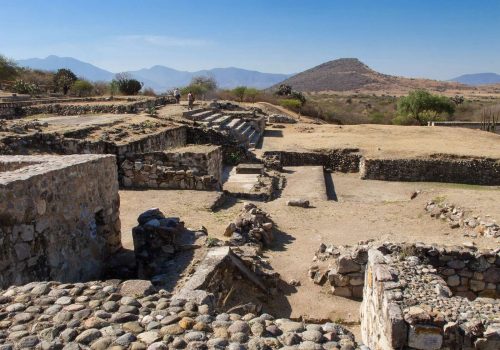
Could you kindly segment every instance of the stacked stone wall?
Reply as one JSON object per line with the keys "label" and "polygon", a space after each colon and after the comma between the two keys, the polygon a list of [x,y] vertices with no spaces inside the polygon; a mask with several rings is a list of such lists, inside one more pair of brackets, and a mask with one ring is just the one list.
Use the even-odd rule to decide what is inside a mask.
{"label": "stacked stone wall", "polygon": [[[363,300],[361,308],[361,330],[364,343],[373,350],[406,348],[411,349],[497,349],[500,345],[500,323],[498,317],[500,310],[500,302],[494,299],[478,298],[473,301],[454,295],[448,284],[439,274],[439,269],[427,264],[425,260],[415,255],[400,254],[384,255],[380,250],[371,249],[368,253]],[[431,257],[437,257],[440,253],[435,248],[427,251]],[[498,251],[489,260],[489,265],[494,260],[498,261]],[[462,252],[465,260],[468,252]],[[495,280],[498,285],[497,273]]]}
{"label": "stacked stone wall", "polygon": [[358,149],[333,149],[325,152],[303,152],[281,151],[268,151],[264,152],[264,160],[268,159],[273,162],[277,159],[279,162],[281,167],[286,166],[322,166],[332,171],[349,172],[358,172],[361,156],[358,152]]}
{"label": "stacked stone wall", "polygon": [[[161,106],[166,104],[176,102],[169,97],[159,97],[155,99],[113,103],[108,102],[101,104],[80,104],[86,100],[79,99],[61,100],[59,104],[49,101],[42,103],[35,101],[29,101],[22,103],[9,104],[5,107],[0,109],[2,112],[1,117],[7,119],[13,119],[31,115],[42,114],[71,115],[96,114],[103,113],[121,114],[136,113],[146,108],[157,106]],[[89,100],[94,102],[97,100]]]}
{"label": "stacked stone wall", "polygon": [[220,190],[221,186],[222,172],[222,149],[218,146],[193,146],[165,152],[158,152],[130,155],[120,166],[120,171],[123,187],[150,188],[180,189],[203,190]]}
{"label": "stacked stone wall", "polygon": [[121,247],[120,232],[118,186],[115,156],[97,155],[76,155],[72,156],[0,156],[0,164],[4,164],[0,173],[0,287],[38,280],[57,280],[67,282],[95,279],[101,276],[102,267],[108,257]]}
{"label": "stacked stone wall", "polygon": [[476,249],[418,244],[391,244],[375,245],[371,243],[365,243],[354,246],[327,246],[323,244],[315,255],[314,262],[309,271],[310,276],[316,284],[322,285],[328,283],[331,287],[332,294],[345,297],[361,298],[364,284],[368,250],[374,247],[386,253],[405,255],[411,254],[417,256],[436,270],[436,274],[440,275],[447,283],[454,295],[461,296],[473,300],[479,297],[500,298],[500,257],[498,251],[477,251]]}
{"label": "stacked stone wall", "polygon": [[362,158],[360,165],[360,173],[362,179],[393,181],[447,182],[486,185],[500,185],[500,160],[485,158],[468,158],[454,157],[450,155],[425,158],[397,159],[372,159]]}
{"label": "stacked stone wall", "polygon": [[107,141],[92,141],[76,138],[83,135],[69,134],[75,138],[55,133],[39,133],[23,136],[13,136],[2,139],[3,147],[0,151],[4,154],[23,154],[28,153],[34,150],[38,152],[47,152],[61,154],[80,154],[84,153],[97,154],[113,154],[117,155],[119,161],[124,160],[127,155],[138,153],[161,151],[165,149],[180,147],[186,145],[186,127],[180,126],[162,130],[127,143],[119,144]]}

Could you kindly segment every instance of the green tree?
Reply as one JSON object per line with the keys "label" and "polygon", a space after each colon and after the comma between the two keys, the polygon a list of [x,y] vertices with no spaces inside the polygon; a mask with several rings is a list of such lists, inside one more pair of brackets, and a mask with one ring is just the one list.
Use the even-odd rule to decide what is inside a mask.
{"label": "green tree", "polygon": [[78,80],[76,76],[71,70],[63,68],[64,69],[59,69],[54,76],[54,84],[57,91],[62,91],[64,95],[66,95],[75,81]]}
{"label": "green tree", "polygon": [[127,95],[135,95],[139,93],[139,92],[142,88],[143,84],[137,80],[132,78],[130,74],[126,73],[120,73],[116,74],[115,79],[118,89],[122,94]]}
{"label": "green tree", "polygon": [[70,90],[72,94],[77,96],[80,97],[90,96],[93,92],[94,88],[93,84],[86,80],[80,79],[76,81],[72,84],[71,90]]}
{"label": "green tree", "polygon": [[259,90],[255,88],[247,88],[245,92],[246,97],[252,102],[255,102],[256,99],[259,94],[260,94],[260,90]]}
{"label": "green tree", "polygon": [[427,121],[435,120],[445,113],[449,116],[452,116],[455,110],[455,106],[451,100],[444,96],[434,95],[424,90],[415,90],[410,92],[408,96],[401,97],[398,102],[397,106],[397,110],[400,117],[413,118],[421,125],[425,125]]}
{"label": "green tree", "polygon": [[291,86],[289,86],[291,85],[281,84],[276,92],[277,95],[282,96],[287,96],[291,95],[293,90]]}
{"label": "green tree", "polygon": [[18,68],[16,63],[12,60],[2,55],[0,55],[0,81],[6,80],[10,80],[14,78],[18,75]]}
{"label": "green tree", "polygon": [[232,92],[237,99],[241,102],[242,102],[245,96],[247,88],[246,86],[238,86],[232,90]]}

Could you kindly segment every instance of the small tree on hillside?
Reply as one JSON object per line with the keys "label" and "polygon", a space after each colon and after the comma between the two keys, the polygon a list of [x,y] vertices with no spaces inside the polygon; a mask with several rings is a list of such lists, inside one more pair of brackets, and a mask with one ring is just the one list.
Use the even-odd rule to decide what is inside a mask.
{"label": "small tree on hillside", "polygon": [[291,86],[290,85],[282,84],[281,84],[276,92],[277,95],[280,96],[287,96],[291,95],[293,90]]}
{"label": "small tree on hillside", "polygon": [[93,84],[86,80],[81,79],[76,81],[75,81],[70,90],[71,93],[76,96],[81,97],[85,97],[90,96],[93,92],[94,88]]}
{"label": "small tree on hillside", "polygon": [[12,60],[2,55],[0,55],[0,84],[2,82],[1,81],[10,80],[14,78],[18,75],[18,68],[16,63]]}
{"label": "small tree on hillside", "polygon": [[401,97],[398,102],[397,106],[398,114],[401,116],[415,119],[420,125],[425,125],[427,121],[436,120],[441,114],[445,113],[449,116],[452,116],[455,110],[455,106],[450,99],[444,96],[434,95],[424,90],[415,90],[410,92],[408,96]]}
{"label": "small tree on hillside", "polygon": [[238,86],[232,90],[232,92],[239,101],[242,102],[245,96],[247,88],[246,86]]}
{"label": "small tree on hillside", "polygon": [[201,96],[201,99],[204,100],[207,93],[215,91],[217,88],[217,83],[213,77],[197,76],[192,79],[190,84],[182,89],[181,91],[183,95],[187,95],[190,91],[196,96]]}
{"label": "small tree on hillside", "polygon": [[247,88],[245,92],[246,97],[252,102],[256,102],[255,101],[257,97],[260,93],[260,92],[258,89],[254,88]]}
{"label": "small tree on hillside", "polygon": [[126,95],[135,95],[139,93],[139,92],[142,88],[143,84],[137,80],[132,78],[130,74],[126,73],[118,73],[115,77],[115,81],[119,91],[123,94]]}
{"label": "small tree on hillside", "polygon": [[71,70],[63,68],[64,69],[59,69],[54,76],[54,84],[57,91],[62,91],[64,95],[66,95],[75,81],[77,80],[77,77]]}

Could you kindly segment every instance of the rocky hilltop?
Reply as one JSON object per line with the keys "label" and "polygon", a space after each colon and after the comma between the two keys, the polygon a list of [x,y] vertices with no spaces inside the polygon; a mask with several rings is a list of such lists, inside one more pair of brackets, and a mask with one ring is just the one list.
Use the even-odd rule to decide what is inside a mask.
{"label": "rocky hilltop", "polygon": [[463,89],[467,87],[459,83],[438,81],[426,79],[416,79],[393,76],[384,74],[377,72],[366,65],[356,58],[342,58],[324,63],[293,76],[280,83],[290,85],[298,90],[307,92],[330,91],[376,90],[405,90],[419,88],[425,88],[442,90],[453,89]]}

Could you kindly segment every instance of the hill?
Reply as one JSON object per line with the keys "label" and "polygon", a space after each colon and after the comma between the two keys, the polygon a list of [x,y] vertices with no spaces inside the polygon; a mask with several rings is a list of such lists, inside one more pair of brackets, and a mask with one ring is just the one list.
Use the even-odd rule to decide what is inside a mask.
{"label": "hill", "polygon": [[62,68],[66,68],[71,70],[78,76],[93,81],[108,81],[112,80],[115,74],[106,70],[100,68],[89,63],[84,62],[71,57],[61,57],[52,55],[42,59],[38,58],[25,59],[25,60],[17,60],[18,65],[25,67],[47,71],[55,71]]}
{"label": "hill", "polygon": [[463,89],[467,87],[459,83],[438,81],[427,79],[416,79],[392,76],[380,73],[373,70],[356,58],[343,58],[327,62],[297,74],[281,82],[292,86],[297,90],[306,92],[335,91],[339,92],[363,90],[364,91],[384,91],[394,93],[398,91],[405,92],[412,89],[421,88],[426,88],[432,90]]}
{"label": "hill", "polygon": [[462,83],[468,85],[479,85],[496,84],[500,83],[500,75],[495,73],[477,73],[475,74],[465,74],[450,80],[451,81]]}
{"label": "hill", "polygon": [[[192,72],[178,70],[160,65],[157,65],[152,67],[128,72],[135,78],[143,82],[145,86],[160,92],[177,87],[187,86],[193,77],[202,75],[214,77],[220,88],[233,88],[237,86],[246,86],[258,88],[267,88],[289,77],[291,75],[281,74],[265,73],[233,67],[227,68],[217,68]],[[43,70],[52,71],[62,68],[67,68],[71,70],[78,76],[93,81],[109,81],[113,79],[115,73],[108,71],[86,62],[70,57],[60,57],[52,55],[43,59],[35,58],[16,61],[20,66]]]}

